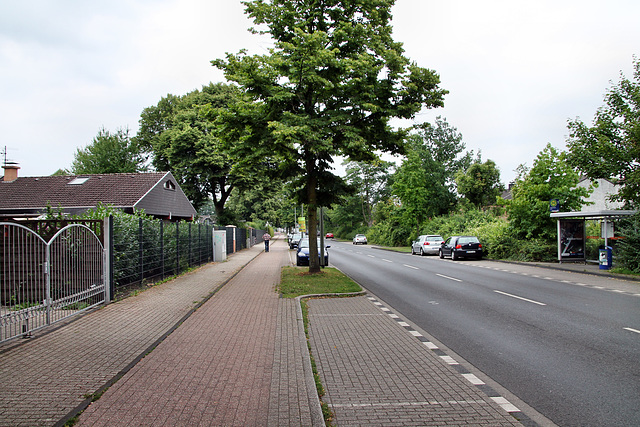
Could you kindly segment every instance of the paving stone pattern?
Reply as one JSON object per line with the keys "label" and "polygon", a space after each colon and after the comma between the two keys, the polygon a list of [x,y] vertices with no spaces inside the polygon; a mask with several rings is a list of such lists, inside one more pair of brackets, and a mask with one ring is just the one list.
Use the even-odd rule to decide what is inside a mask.
{"label": "paving stone pattern", "polygon": [[312,353],[316,361],[325,390],[323,401],[327,402],[335,417],[334,426],[439,426],[469,425],[514,426],[521,424],[484,394],[469,383],[458,373],[365,297],[311,300],[309,304],[310,338]]}
{"label": "paving stone pattern", "polygon": [[[63,327],[51,330],[29,341],[16,340],[0,347],[0,426],[55,426],[84,409],[78,419],[78,426],[172,426],[213,425],[324,426],[313,379],[298,301],[280,298],[275,291],[282,265],[291,265],[293,256],[285,242],[274,240],[267,254],[261,245],[231,255],[226,262],[210,264],[181,277],[82,316]],[[517,421],[365,297],[310,300],[310,344],[326,391],[325,400],[335,415],[334,426],[379,425],[473,425],[516,426]],[[91,394],[106,390],[99,399],[89,405]]]}
{"label": "paving stone pattern", "polygon": [[112,304],[87,314],[63,327],[27,342],[9,342],[6,351],[0,350],[0,425],[17,426],[53,425],[86,400],[87,395],[93,394],[122,371],[173,327],[199,303],[258,253],[247,251],[233,257],[229,262],[208,265],[178,279],[149,289],[137,295]]}
{"label": "paving stone pattern", "polygon": [[[289,262],[288,252],[284,244],[272,245],[270,253],[263,253],[193,314],[174,332],[82,414],[78,426],[181,425],[218,425],[231,426],[262,425],[312,425],[311,406],[304,385],[305,373],[302,363],[294,301],[282,303],[274,288],[279,280],[281,266]],[[282,323],[277,317],[283,316]]]}

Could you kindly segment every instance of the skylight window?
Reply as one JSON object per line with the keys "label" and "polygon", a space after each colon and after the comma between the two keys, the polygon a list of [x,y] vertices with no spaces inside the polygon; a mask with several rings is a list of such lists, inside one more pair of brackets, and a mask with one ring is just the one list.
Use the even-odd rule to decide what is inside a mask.
{"label": "skylight window", "polygon": [[174,190],[176,189],[176,185],[171,180],[167,180],[164,185],[164,188],[168,190]]}
{"label": "skylight window", "polygon": [[76,177],[76,178],[69,182],[68,184],[71,185],[79,185],[84,184],[88,179],[89,181],[89,177]]}

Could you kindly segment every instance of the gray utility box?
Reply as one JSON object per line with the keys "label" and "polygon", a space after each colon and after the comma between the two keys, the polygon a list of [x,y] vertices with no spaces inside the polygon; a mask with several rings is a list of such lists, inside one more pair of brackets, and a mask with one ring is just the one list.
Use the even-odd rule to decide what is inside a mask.
{"label": "gray utility box", "polygon": [[221,262],[226,260],[227,254],[226,230],[213,230],[213,258],[214,262]]}

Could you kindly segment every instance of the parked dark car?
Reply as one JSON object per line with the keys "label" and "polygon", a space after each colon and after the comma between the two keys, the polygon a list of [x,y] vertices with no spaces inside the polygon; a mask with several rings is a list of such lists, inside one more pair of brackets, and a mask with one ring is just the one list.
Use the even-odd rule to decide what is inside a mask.
{"label": "parked dark car", "polygon": [[440,258],[449,257],[453,260],[456,260],[462,258],[470,258],[481,259],[483,256],[483,250],[482,245],[477,237],[473,236],[452,236],[443,243],[440,248],[439,253]]}
{"label": "parked dark car", "polygon": [[290,249],[293,249],[297,247],[300,241],[304,236],[302,233],[294,233],[289,241],[289,245]]}
{"label": "parked dark car", "polygon": [[[300,240],[297,251],[297,256],[296,265],[299,266],[309,265],[309,239],[306,237]],[[331,246],[325,245],[324,250],[325,248],[324,255],[325,259],[324,266],[328,266],[329,261],[327,249]],[[320,252],[320,242],[318,238],[317,244],[318,252]],[[319,255],[319,261],[320,259],[320,253]]]}

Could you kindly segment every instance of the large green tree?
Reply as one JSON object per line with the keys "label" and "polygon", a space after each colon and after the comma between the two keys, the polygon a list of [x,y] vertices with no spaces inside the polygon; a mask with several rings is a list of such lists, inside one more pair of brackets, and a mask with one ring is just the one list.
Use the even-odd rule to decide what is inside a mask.
{"label": "large green tree", "polygon": [[143,172],[148,170],[146,163],[147,158],[142,152],[137,143],[130,138],[128,129],[119,129],[114,133],[101,127],[97,135],[89,145],[84,148],[78,148],[71,166],[71,173],[76,175],[85,174],[128,173],[132,173]]}
{"label": "large green tree", "polygon": [[550,217],[549,209],[551,200],[558,199],[562,211],[568,211],[579,210],[584,203],[584,199],[590,194],[590,190],[577,186],[580,179],[580,174],[566,162],[566,154],[548,144],[539,154],[530,170],[521,166],[519,170],[519,174],[511,190],[513,199],[505,201],[509,220],[509,225],[514,236],[525,239],[539,238],[551,242],[557,238],[557,228],[556,221]]}
{"label": "large green tree", "polygon": [[[213,64],[223,70],[228,80],[236,82],[253,98],[253,103],[240,106],[227,117],[228,130],[224,133],[243,142],[239,153],[249,161],[256,156],[276,158],[282,172],[299,178],[300,200],[308,205],[308,225],[310,236],[317,232],[317,207],[330,205],[343,187],[343,181],[332,172],[331,164],[334,156],[342,156],[354,161],[370,161],[376,158],[375,151],[400,152],[405,132],[392,129],[389,122],[393,117],[411,119],[424,107],[440,106],[445,92],[439,88],[439,77],[435,72],[418,66],[405,57],[402,45],[392,39],[391,14],[392,0],[345,1],[341,0],[256,0],[243,2],[258,31],[270,35],[275,45],[267,55],[228,54],[225,60],[214,60]],[[315,239],[311,239],[309,272],[320,272]]]}
{"label": "large green tree", "polygon": [[370,163],[364,162],[348,162],[345,164],[346,170],[346,181],[355,189],[356,195],[360,202],[360,210],[364,224],[370,227],[373,223],[373,210],[376,203],[390,196],[390,190],[389,183],[391,172],[393,168],[393,163],[381,160],[376,160]]}
{"label": "large green tree", "polygon": [[157,105],[146,108],[141,114],[140,128],[135,140],[153,154],[153,164],[157,170],[170,170],[179,181],[185,193],[197,210],[210,199],[214,206],[218,222],[222,224],[230,223],[232,219],[224,210],[225,204],[234,188],[245,180],[241,169],[233,170],[234,159],[229,153],[228,146],[222,143],[217,132],[216,118],[220,112],[236,101],[241,94],[237,87],[224,84],[210,84],[182,96],[168,95],[160,100]]}
{"label": "large green tree", "polygon": [[466,168],[471,164],[472,153],[464,152],[465,146],[461,134],[444,119],[438,117],[434,125],[423,125],[419,132],[409,137],[406,157],[394,175],[393,189],[394,195],[400,199],[403,213],[412,224],[419,235],[421,226],[428,218],[448,213],[455,206],[456,198],[453,178],[458,171]]}
{"label": "large green tree", "polygon": [[609,89],[604,98],[605,103],[596,113],[591,127],[584,124],[580,119],[570,120],[568,125],[570,132],[568,140],[568,161],[592,179],[604,178],[609,179],[620,185],[620,189],[614,199],[626,202],[633,207],[640,206],[640,59],[634,57],[634,76],[632,81],[621,74],[621,80]]}
{"label": "large green tree", "polygon": [[494,161],[488,160],[484,163],[478,160],[472,164],[465,170],[458,171],[455,177],[458,193],[464,197],[472,204],[478,207],[488,206],[496,203],[496,199],[505,188],[500,181],[500,172]]}

